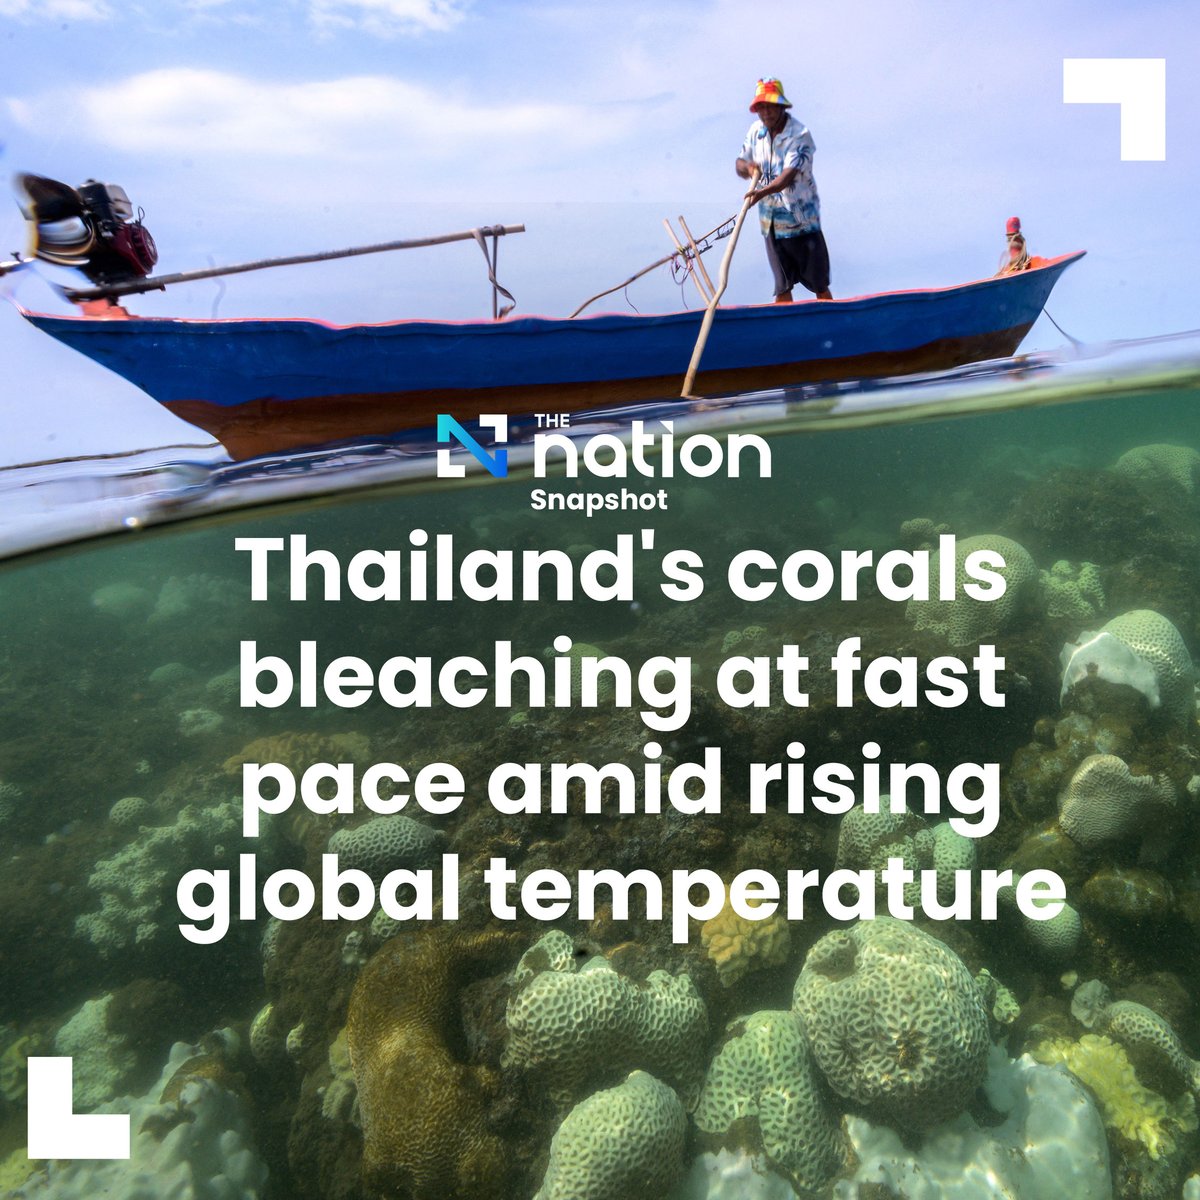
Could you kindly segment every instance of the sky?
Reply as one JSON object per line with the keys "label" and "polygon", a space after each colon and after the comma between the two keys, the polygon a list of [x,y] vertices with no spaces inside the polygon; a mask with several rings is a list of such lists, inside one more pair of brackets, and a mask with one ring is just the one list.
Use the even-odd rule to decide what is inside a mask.
{"label": "sky", "polygon": [[[0,0],[0,172],[32,171],[76,184],[90,177],[122,184],[159,244],[161,273],[490,225],[524,223],[528,232],[501,242],[498,278],[518,299],[518,312],[562,315],[670,250],[662,220],[683,215],[696,233],[736,212],[744,189],[731,168],[749,124],[755,80],[777,75],[816,143],[815,168],[836,296],[963,282],[995,271],[1007,217],[1020,214],[1033,253],[1090,252],[1062,278],[1047,308],[1062,329],[1087,342],[1200,328],[1200,234],[1194,214],[1200,174],[1200,45],[1193,0],[1010,0],[1000,7],[966,0],[865,0],[752,7],[733,0],[550,0],[285,0],[267,5],[235,0]],[[307,316],[338,322],[490,315],[491,294],[478,248],[466,243],[188,284],[130,303],[144,315]],[[32,329],[6,304],[0,307],[0,464],[208,440],[123,381]],[[1063,104],[1063,58],[1164,57],[1168,79],[1166,161],[1120,161],[1119,108],[1109,104]],[[727,303],[767,301],[772,286],[760,238],[751,225],[736,248]],[[48,281],[70,283],[69,272],[40,268],[0,280],[0,289],[33,310],[68,311]],[[661,270],[629,289],[628,302],[644,313],[699,305]],[[0,259],[28,242],[18,207],[0,197]],[[1048,349],[1064,340],[1043,318],[1023,348]],[[620,293],[600,308],[627,309]]]}

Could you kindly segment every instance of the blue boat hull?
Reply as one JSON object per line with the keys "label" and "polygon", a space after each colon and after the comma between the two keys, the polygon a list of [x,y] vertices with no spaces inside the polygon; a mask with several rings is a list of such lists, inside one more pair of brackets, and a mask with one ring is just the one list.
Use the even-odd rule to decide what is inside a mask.
{"label": "blue boat hull", "polygon": [[[527,316],[498,322],[401,321],[376,325],[335,326],[310,319],[193,320],[166,318],[99,319],[23,313],[37,327],[127,379],[179,416],[219,437],[234,458],[431,426],[441,411],[467,421],[483,413],[569,411],[678,396],[703,314],[685,311],[655,316],[608,314],[566,320]],[[823,380],[875,377],[941,369],[1012,354],[1037,318],[1061,272],[1083,254],[1077,251],[1014,275],[945,288],[879,294],[847,300],[723,308],[716,315],[694,391],[708,396]]]}

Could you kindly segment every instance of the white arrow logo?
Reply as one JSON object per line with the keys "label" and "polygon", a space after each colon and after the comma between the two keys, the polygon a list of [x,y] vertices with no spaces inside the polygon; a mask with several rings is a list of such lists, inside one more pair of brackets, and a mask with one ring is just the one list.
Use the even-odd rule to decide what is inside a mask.
{"label": "white arrow logo", "polygon": [[1166,59],[1136,58],[1065,58],[1063,62],[1063,103],[1117,104],[1120,108],[1120,156],[1123,161],[1164,161],[1166,157]]}
{"label": "white arrow logo", "polygon": [[72,1057],[29,1057],[27,1064],[28,1114],[27,1137],[27,1154],[30,1159],[128,1159],[130,1155],[130,1119],[128,1115],[82,1115],[73,1113]]}

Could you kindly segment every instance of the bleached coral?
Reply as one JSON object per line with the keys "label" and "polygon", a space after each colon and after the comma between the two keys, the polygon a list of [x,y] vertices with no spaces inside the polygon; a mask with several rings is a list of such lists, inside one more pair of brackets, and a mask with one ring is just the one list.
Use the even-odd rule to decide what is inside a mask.
{"label": "bleached coral", "polygon": [[107,1160],[50,1160],[25,1184],[5,1194],[6,1200],[95,1200],[99,1197],[120,1197],[126,1200],[258,1200],[268,1171],[252,1142],[246,1104],[223,1080],[228,1074],[204,1048],[176,1043],[158,1080],[140,1097],[119,1097],[100,1105],[97,1112],[127,1114],[130,1119],[130,1158]]}
{"label": "bleached coral", "polygon": [[1128,686],[1145,696],[1150,708],[1158,708],[1161,704],[1159,682],[1153,666],[1113,633],[1104,631],[1087,631],[1079,634],[1079,642],[1065,643],[1060,654],[1062,673],[1060,701],[1065,700],[1071,689],[1081,680],[1093,677],[1115,684]]}
{"label": "bleached coral", "polygon": [[640,1070],[631,1072],[622,1084],[588,1097],[572,1109],[552,1139],[546,1175],[534,1200],[642,1200],[646,1197],[665,1195],[681,1175],[686,1116],[677,1095],[665,1084]]}
{"label": "bleached coral", "polygon": [[805,1024],[814,1056],[830,1086],[841,1096],[872,1107],[903,1128],[923,1128],[963,1110],[985,1073],[989,1040],[988,1017],[978,988],[960,958],[943,943],[905,922],[882,916],[824,936],[810,950],[794,990],[793,1007]]}
{"label": "bleached coral", "polygon": [[1049,1064],[1061,1063],[1092,1091],[1099,1104],[1105,1123],[1129,1140],[1141,1144],[1153,1160],[1174,1151],[1177,1135],[1197,1129],[1194,1097],[1187,1091],[1171,1102],[1141,1084],[1124,1049],[1106,1036],[1085,1033],[1077,1042],[1066,1039],[1048,1039],[1033,1049],[1032,1054],[1037,1061]]}
{"label": "bleached coral", "polygon": [[1099,1111],[1085,1088],[1063,1069],[1041,1065],[1027,1055],[1013,1062],[998,1048],[992,1048],[984,1088],[991,1106],[1006,1118],[997,1126],[981,1126],[967,1113],[929,1131],[915,1147],[903,1141],[896,1131],[859,1116],[849,1116],[846,1127],[856,1162],[853,1175],[834,1184],[834,1200],[869,1200],[882,1194],[897,1200],[1024,1200],[1111,1200],[1113,1193],[1107,1141]]}

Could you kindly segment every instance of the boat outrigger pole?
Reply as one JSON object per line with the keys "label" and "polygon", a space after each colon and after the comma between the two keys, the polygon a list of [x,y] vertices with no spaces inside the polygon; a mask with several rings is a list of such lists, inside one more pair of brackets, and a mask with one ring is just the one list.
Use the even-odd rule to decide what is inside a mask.
{"label": "boat outrigger pole", "polygon": [[93,300],[110,299],[164,289],[171,285],[276,267],[305,264],[397,250],[437,245],[458,241],[475,240],[483,249],[489,268],[489,279],[497,290],[511,300],[511,295],[495,281],[493,256],[488,254],[484,239],[492,238],[494,247],[499,236],[525,232],[525,225],[489,226],[425,238],[394,241],[309,254],[265,259],[222,267],[215,267],[149,277],[80,289],[62,289],[67,300],[77,303]]}

